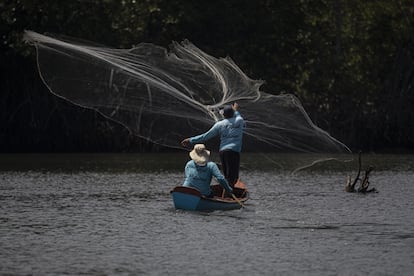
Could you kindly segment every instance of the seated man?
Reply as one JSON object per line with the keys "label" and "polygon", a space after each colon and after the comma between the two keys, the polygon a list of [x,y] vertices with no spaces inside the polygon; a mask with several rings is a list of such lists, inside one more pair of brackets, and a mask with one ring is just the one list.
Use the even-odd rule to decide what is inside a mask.
{"label": "seated man", "polygon": [[202,195],[209,197],[213,197],[214,196],[210,187],[212,176],[214,176],[217,180],[224,188],[227,192],[231,194],[233,192],[226,179],[220,172],[217,166],[214,162],[209,161],[210,151],[206,150],[205,145],[203,144],[196,144],[192,150],[189,155],[192,160],[188,161],[185,167],[185,175],[186,177],[183,186],[195,188],[200,191]]}

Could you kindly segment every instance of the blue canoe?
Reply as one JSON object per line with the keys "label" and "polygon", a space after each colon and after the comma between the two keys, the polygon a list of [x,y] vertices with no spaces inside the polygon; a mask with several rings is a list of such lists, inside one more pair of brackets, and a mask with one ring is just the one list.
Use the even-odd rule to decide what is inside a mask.
{"label": "blue canoe", "polygon": [[233,190],[239,202],[230,197],[225,197],[223,192],[223,188],[219,185],[212,185],[211,187],[213,192],[215,196],[213,198],[209,198],[202,195],[197,189],[188,187],[180,186],[175,187],[171,192],[175,208],[178,209],[196,211],[230,210],[239,209],[242,207],[240,203],[244,204],[243,203],[248,200],[249,195],[243,183],[238,182]]}

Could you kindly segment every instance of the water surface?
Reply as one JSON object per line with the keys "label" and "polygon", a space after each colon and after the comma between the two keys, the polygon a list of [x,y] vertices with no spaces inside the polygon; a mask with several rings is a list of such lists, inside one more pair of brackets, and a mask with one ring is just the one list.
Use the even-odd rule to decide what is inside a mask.
{"label": "water surface", "polygon": [[[231,275],[411,275],[414,268],[414,221],[413,156],[382,155],[366,156],[363,164],[374,164],[376,168],[371,176],[371,185],[380,192],[373,194],[352,194],[343,192],[347,175],[355,175],[357,166],[354,162],[346,164],[323,164],[295,174],[278,166],[260,166],[241,170],[241,177],[250,190],[251,198],[244,209],[233,211],[202,213],[174,210],[169,190],[183,181],[182,167],[186,160],[186,155],[161,154],[157,155],[36,155],[0,155],[0,275]],[[263,161],[258,156],[242,155],[244,162],[259,164]],[[284,157],[280,164],[295,162]]]}

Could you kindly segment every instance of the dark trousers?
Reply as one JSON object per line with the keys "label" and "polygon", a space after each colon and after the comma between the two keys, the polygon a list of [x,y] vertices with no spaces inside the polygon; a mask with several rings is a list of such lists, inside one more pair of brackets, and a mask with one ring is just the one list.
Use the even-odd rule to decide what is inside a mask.
{"label": "dark trousers", "polygon": [[220,158],[221,160],[223,173],[226,179],[231,187],[234,187],[234,185],[237,181],[239,177],[240,155],[240,153],[230,150],[219,151]]}

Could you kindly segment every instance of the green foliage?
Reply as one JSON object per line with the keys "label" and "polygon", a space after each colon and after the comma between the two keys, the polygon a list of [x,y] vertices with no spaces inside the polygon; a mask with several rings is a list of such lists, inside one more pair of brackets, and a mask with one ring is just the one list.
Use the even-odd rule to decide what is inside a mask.
{"label": "green foliage", "polygon": [[[13,132],[14,137],[23,134],[29,109],[33,113],[39,112],[41,102],[51,112],[58,108],[70,113],[69,108],[55,104],[34,72],[34,49],[22,42],[22,32],[27,29],[42,33],[52,33],[79,38],[114,47],[128,48],[142,42],[150,42],[166,46],[173,40],[179,41],[188,39],[205,51],[215,56],[229,56],[252,78],[267,80],[262,90],[271,93],[294,93],[299,97],[315,122],[336,137],[355,148],[376,149],[387,147],[400,147],[413,148],[414,142],[413,126],[414,64],[413,60],[414,4],[412,0],[379,0],[375,1],[333,0],[252,1],[246,0],[212,1],[174,0],[78,0],[74,1],[28,0],[8,0],[0,2],[1,64],[2,77],[1,84],[2,97],[0,119],[3,125],[0,141],[10,134],[10,114],[14,114],[13,121],[17,120],[21,129]],[[65,131],[71,135],[85,129],[97,128],[99,133],[107,131],[101,119],[91,116],[85,126],[79,126],[75,121],[67,123]],[[62,118],[51,125],[49,131],[60,129]],[[21,74],[26,75],[24,86],[30,86],[31,93],[22,87]],[[19,65],[10,68],[7,64],[14,61]],[[27,101],[29,93],[31,100]]]}

